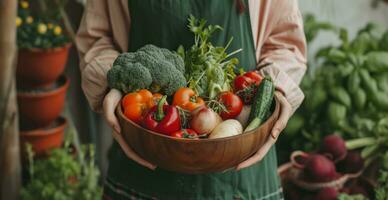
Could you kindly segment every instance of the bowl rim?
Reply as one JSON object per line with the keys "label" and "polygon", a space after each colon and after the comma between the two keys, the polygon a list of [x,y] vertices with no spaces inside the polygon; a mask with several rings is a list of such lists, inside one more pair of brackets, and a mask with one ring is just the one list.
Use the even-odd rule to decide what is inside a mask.
{"label": "bowl rim", "polygon": [[22,137],[39,137],[54,134],[52,133],[56,133],[62,130],[64,130],[68,123],[67,119],[64,117],[60,116],[53,122],[58,122],[58,125],[55,126],[51,128],[45,129],[46,127],[29,130],[20,131],[21,138]]}
{"label": "bowl rim", "polygon": [[259,128],[270,122],[272,118],[279,117],[275,115],[280,112],[280,104],[278,99],[275,95],[274,97],[275,103],[276,103],[275,108],[270,117],[260,126],[252,130],[242,134],[227,137],[219,138],[215,138],[211,139],[207,138],[201,139],[196,140],[196,139],[181,138],[177,138],[161,134],[151,130],[149,130],[139,125],[126,117],[123,112],[121,102],[116,108],[116,113],[117,115],[128,123],[129,123],[133,126],[140,129],[144,132],[150,133],[156,136],[161,138],[168,139],[178,142],[191,143],[204,143],[222,141],[227,141],[231,140],[244,136],[246,137],[252,134],[255,134]]}
{"label": "bowl rim", "polygon": [[70,80],[66,75],[62,75],[56,80],[64,79],[64,83],[58,87],[52,90],[40,92],[35,92],[21,91],[17,91],[17,97],[25,98],[42,97],[52,96],[63,92],[64,91],[69,87]]}

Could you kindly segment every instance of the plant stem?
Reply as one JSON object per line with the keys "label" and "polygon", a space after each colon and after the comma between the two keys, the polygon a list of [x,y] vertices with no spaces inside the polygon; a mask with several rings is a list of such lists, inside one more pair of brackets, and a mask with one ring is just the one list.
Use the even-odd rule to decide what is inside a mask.
{"label": "plant stem", "polygon": [[378,142],[377,141],[375,138],[371,137],[366,137],[364,138],[359,138],[351,140],[346,141],[346,147],[350,150],[357,149],[363,147],[372,145]]}
{"label": "plant stem", "polygon": [[167,96],[163,96],[159,101],[157,107],[158,105],[155,117],[156,120],[159,121],[163,120],[163,119],[165,116],[163,106],[164,108],[164,104],[166,101]]}

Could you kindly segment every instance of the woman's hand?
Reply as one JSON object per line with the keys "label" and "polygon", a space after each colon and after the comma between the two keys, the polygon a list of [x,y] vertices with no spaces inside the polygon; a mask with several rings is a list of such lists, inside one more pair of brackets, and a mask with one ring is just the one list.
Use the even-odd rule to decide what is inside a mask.
{"label": "woman's hand", "polygon": [[278,91],[275,91],[275,95],[279,101],[280,105],[280,115],[271,132],[271,135],[266,142],[253,156],[239,164],[236,168],[236,170],[239,170],[250,166],[262,160],[263,158],[268,152],[272,146],[276,141],[280,133],[286,126],[288,121],[291,116],[292,112],[292,108],[282,93]]}
{"label": "woman's hand", "polygon": [[103,108],[104,116],[108,124],[113,130],[113,135],[114,139],[118,142],[122,149],[129,158],[133,160],[139,164],[152,170],[153,170],[157,167],[156,166],[143,159],[132,150],[125,141],[121,134],[121,128],[117,118],[115,114],[115,110],[117,106],[120,102],[122,95],[120,91],[116,89],[111,89],[109,93],[105,96],[103,103]]}

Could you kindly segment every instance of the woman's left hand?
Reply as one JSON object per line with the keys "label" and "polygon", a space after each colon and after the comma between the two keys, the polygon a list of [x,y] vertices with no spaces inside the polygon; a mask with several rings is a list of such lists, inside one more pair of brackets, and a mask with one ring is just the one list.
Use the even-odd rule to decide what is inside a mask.
{"label": "woman's left hand", "polygon": [[278,91],[275,91],[275,95],[279,101],[280,105],[280,115],[271,132],[271,135],[266,142],[253,156],[239,164],[236,168],[236,170],[240,170],[244,168],[248,167],[262,160],[263,158],[268,152],[272,146],[276,141],[280,133],[286,126],[288,121],[292,114],[292,108],[282,93]]}

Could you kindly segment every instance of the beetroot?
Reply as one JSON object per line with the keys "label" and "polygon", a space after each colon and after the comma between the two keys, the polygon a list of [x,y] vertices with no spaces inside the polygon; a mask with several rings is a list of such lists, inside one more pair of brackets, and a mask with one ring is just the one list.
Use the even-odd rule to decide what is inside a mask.
{"label": "beetroot", "polygon": [[324,188],[320,190],[317,194],[314,199],[317,200],[336,200],[338,195],[338,193],[336,189],[334,188]]}
{"label": "beetroot", "polygon": [[347,153],[347,149],[344,141],[340,136],[334,135],[328,135],[330,136],[326,136],[323,140],[320,147],[319,152],[322,153],[331,155],[334,161],[336,162],[343,159],[346,155]]}
{"label": "beetroot", "polygon": [[336,171],[334,163],[326,157],[322,155],[318,154],[313,154],[308,157],[304,166],[304,170],[303,170],[308,179],[315,182],[326,182],[331,181],[337,178],[338,177],[338,173]]}
{"label": "beetroot", "polygon": [[348,152],[348,153],[344,159],[337,163],[337,168],[339,172],[344,173],[355,173],[359,172],[363,169],[364,165],[364,161],[360,154],[361,153],[359,153],[355,151],[350,151],[352,152]]}

